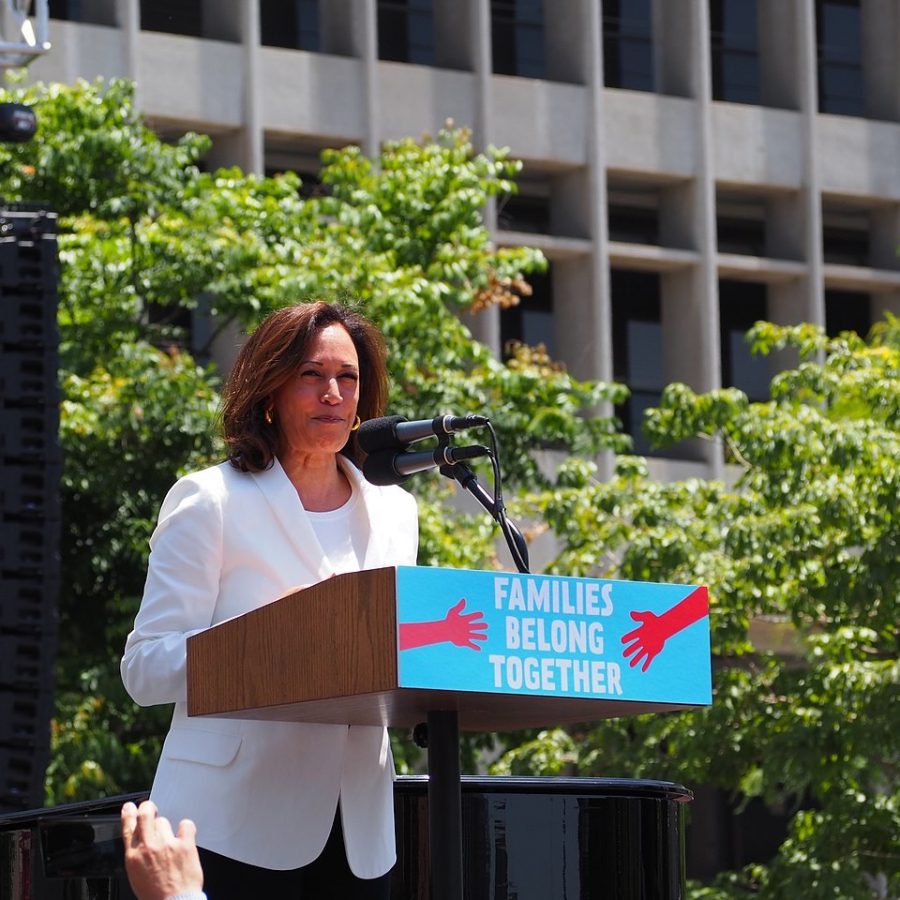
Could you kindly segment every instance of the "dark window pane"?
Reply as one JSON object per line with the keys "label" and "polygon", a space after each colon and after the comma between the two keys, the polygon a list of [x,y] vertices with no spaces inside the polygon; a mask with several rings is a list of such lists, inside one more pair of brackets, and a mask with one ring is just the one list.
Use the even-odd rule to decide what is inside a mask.
{"label": "dark window pane", "polygon": [[645,455],[654,453],[642,431],[643,414],[645,410],[658,405],[664,383],[663,361],[663,338],[661,321],[660,280],[657,274],[613,269],[611,273],[612,319],[613,331],[613,374],[616,381],[626,384],[632,390],[628,400],[616,409],[616,413],[622,421],[624,430],[631,435],[634,443],[634,452]]}
{"label": "dark window pane", "polygon": [[711,0],[710,7],[713,92],[714,99],[735,102],[758,103],[760,98],[759,45],[757,27],[757,12],[755,0]]}
{"label": "dark window pane", "polygon": [[757,44],[757,13],[755,0],[725,0],[722,4],[723,12],[723,33],[726,37],[728,46],[743,46],[748,49],[755,49]]}
{"label": "dark window pane", "polygon": [[80,4],[79,0],[54,0],[48,4],[49,10],[48,9],[49,17],[62,20],[80,21]]}
{"label": "dark window pane", "polygon": [[820,71],[820,111],[836,114],[855,115],[864,115],[864,93],[862,73],[861,69],[833,64],[823,65]]}
{"label": "dark window pane", "polygon": [[755,322],[767,319],[767,290],[764,284],[723,280],[719,284],[720,328],[723,385],[739,388],[752,400],[757,401],[768,399],[770,378],[766,357],[752,355],[745,335]]}
{"label": "dark window pane", "polygon": [[860,266],[867,266],[869,262],[869,236],[866,231],[827,225],[823,226],[823,256],[826,263]]}
{"label": "dark window pane", "polygon": [[198,37],[202,35],[203,18],[202,13],[202,0],[141,0],[140,7],[141,29],[146,30]]}
{"label": "dark window pane", "polygon": [[764,221],[739,218],[722,217],[717,218],[717,229],[718,251],[725,253],[732,253],[756,256],[765,256],[765,226]]}
{"label": "dark window pane", "polygon": [[542,234],[550,234],[550,203],[548,198],[518,194],[504,198],[498,208],[498,227],[503,230]]}
{"label": "dark window pane", "polygon": [[860,9],[858,0],[816,0],[819,77],[819,107],[822,112],[852,115],[865,115],[864,87],[862,74]]}
{"label": "dark window pane", "polygon": [[821,5],[822,22],[821,26],[823,50],[829,61],[857,64],[860,59],[861,38],[860,21],[860,11],[858,2],[846,2],[846,0],[825,0]]}
{"label": "dark window pane", "polygon": [[756,104],[760,98],[760,83],[759,60],[755,55],[739,55],[735,53],[723,53],[720,59],[721,71],[721,81],[716,99]]}
{"label": "dark window pane", "polygon": [[622,37],[619,43],[619,87],[627,89],[653,91],[653,51],[652,42],[648,39]]}
{"label": "dark window pane", "polygon": [[610,203],[608,207],[609,227],[609,234],[610,240],[623,242],[656,245],[658,241],[659,228],[658,215],[658,210],[654,209]]}
{"label": "dark window pane", "polygon": [[432,0],[378,0],[378,27],[379,59],[429,65],[434,64],[434,46],[435,48]]}
{"label": "dark window pane", "polygon": [[852,331],[863,337],[867,335],[872,325],[871,300],[870,295],[860,292],[833,290],[825,290],[825,305],[826,333],[830,336],[835,336],[845,331]]}
{"label": "dark window pane", "polygon": [[543,77],[546,71],[544,42],[543,3],[539,0],[491,0],[493,69],[495,73],[528,77]]}
{"label": "dark window pane", "polygon": [[535,273],[527,277],[533,292],[531,296],[522,298],[518,305],[502,311],[500,320],[501,332],[501,342],[505,352],[509,342],[520,342],[533,346],[543,344],[552,357],[555,351],[551,265],[545,273]]}
{"label": "dark window pane", "polygon": [[318,0],[260,0],[260,20],[261,42],[265,46],[271,46],[312,51],[320,51],[319,16]]}
{"label": "dark window pane", "polygon": [[604,78],[605,86],[638,90],[652,91],[654,78],[651,0],[605,0],[603,8]]}

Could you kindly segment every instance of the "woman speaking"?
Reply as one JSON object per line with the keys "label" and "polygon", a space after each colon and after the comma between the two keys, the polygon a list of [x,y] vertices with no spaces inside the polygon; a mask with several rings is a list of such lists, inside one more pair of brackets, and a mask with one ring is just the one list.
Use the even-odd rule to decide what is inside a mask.
{"label": "woman speaking", "polygon": [[224,393],[223,422],[228,461],[180,479],[165,498],[153,536],[145,592],[120,665],[125,688],[140,706],[175,702],[171,727],[164,744],[150,796],[169,820],[194,819],[209,898],[387,898],[395,855],[392,783],[394,771],[388,735],[382,727],[287,723],[206,717],[186,717],[186,641],[191,635],[279,598],[292,590],[347,571],[416,563],[418,533],[416,501],[400,487],[375,487],[362,479],[356,431],[361,420],[382,415],[388,398],[384,340],[371,323],[347,307],[321,302],[285,308],[269,316],[242,347]]}

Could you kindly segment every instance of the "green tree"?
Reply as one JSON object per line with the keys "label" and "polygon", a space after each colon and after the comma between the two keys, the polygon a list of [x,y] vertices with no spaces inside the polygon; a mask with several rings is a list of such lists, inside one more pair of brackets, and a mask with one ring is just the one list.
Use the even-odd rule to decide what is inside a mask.
{"label": "green tree", "polygon": [[[644,461],[620,456],[614,479],[599,484],[589,463],[567,459],[559,474],[566,487],[530,497],[562,540],[554,571],[710,585],[715,700],[709,709],[665,716],[650,716],[545,732],[508,751],[496,770],[556,772],[568,766],[580,773],[667,778],[728,789],[739,803],[758,797],[780,809],[794,810],[789,834],[772,864],[722,876],[717,885],[696,891],[703,898],[867,898],[900,896],[900,795],[897,782],[900,723],[897,611],[900,594],[900,346],[897,319],[889,318],[866,343],[851,332],[832,340],[810,325],[786,328],[759,322],[749,334],[755,349],[765,353],[789,347],[801,354],[801,365],[774,378],[769,403],[753,403],[733,388],[698,396],[683,385],[670,385],[645,424],[658,444],[694,437],[721,437],[739,474],[734,484],[696,480],[663,485],[649,480]],[[758,646],[753,630],[760,621],[776,622],[791,641],[788,654]]]}

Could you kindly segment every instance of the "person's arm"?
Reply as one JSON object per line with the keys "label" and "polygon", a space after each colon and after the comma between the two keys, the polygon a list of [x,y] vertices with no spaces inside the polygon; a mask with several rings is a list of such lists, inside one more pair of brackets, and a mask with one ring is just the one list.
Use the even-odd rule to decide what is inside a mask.
{"label": "person's arm", "polygon": [[121,812],[125,867],[129,883],[138,900],[198,900],[205,897],[203,891],[203,874],[196,843],[196,829],[192,820],[184,819],[179,824],[177,834],[173,834],[171,825],[167,819],[159,816],[155,805],[147,799],[138,808],[131,802],[124,803]]}
{"label": "person's arm", "polygon": [[210,626],[217,601],[222,561],[222,520],[221,497],[204,481],[191,476],[180,481],[171,489],[162,506],[157,526],[151,538],[151,552],[143,599],[132,631],[128,636],[121,666],[122,681],[133,700],[143,706],[186,700],[186,638]]}

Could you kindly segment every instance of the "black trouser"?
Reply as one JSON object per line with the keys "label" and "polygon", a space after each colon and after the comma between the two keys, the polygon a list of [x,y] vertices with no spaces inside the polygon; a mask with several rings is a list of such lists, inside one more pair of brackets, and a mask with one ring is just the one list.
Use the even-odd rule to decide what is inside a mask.
{"label": "black trouser", "polygon": [[360,879],[351,872],[346,858],[339,809],[325,847],[318,858],[306,866],[291,870],[273,870],[239,862],[203,848],[199,851],[204,873],[204,889],[209,900],[333,900],[389,900],[391,891],[391,873],[372,879]]}

